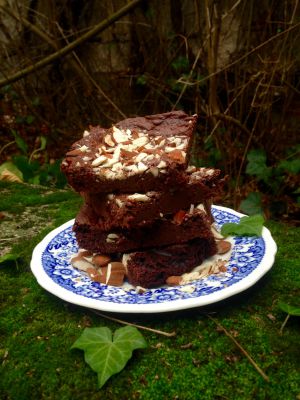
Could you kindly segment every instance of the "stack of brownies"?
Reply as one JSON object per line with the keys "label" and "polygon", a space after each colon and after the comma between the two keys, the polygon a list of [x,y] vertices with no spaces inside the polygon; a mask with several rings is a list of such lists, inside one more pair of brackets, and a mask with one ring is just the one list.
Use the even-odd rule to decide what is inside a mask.
{"label": "stack of brownies", "polygon": [[93,279],[106,283],[111,284],[114,271],[123,267],[126,278],[131,284],[146,287],[154,287],[166,283],[168,277],[189,272],[206,258],[215,254],[217,250],[215,240],[211,230],[212,217],[210,207],[213,198],[221,193],[222,181],[219,170],[189,166],[188,157],[192,136],[196,126],[197,116],[188,116],[182,110],[149,116],[125,119],[108,129],[93,127],[84,132],[83,138],[74,144],[62,163],[62,169],[65,173],[70,185],[84,197],[84,203],[76,218],[73,228],[80,250],[75,260],[85,257],[85,268]]}

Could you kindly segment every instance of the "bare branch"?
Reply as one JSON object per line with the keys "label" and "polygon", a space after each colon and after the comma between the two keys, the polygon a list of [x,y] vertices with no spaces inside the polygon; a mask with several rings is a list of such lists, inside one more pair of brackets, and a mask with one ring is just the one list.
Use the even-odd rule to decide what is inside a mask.
{"label": "bare branch", "polygon": [[68,45],[62,48],[42,59],[36,63],[4,79],[0,80],[0,88],[6,85],[17,81],[49,64],[59,58],[61,58],[73,51],[77,47],[87,41],[87,40],[103,31],[119,19],[135,8],[143,0],[132,0],[132,1],[110,16],[106,19],[102,21],[94,27],[84,34],[72,42]]}

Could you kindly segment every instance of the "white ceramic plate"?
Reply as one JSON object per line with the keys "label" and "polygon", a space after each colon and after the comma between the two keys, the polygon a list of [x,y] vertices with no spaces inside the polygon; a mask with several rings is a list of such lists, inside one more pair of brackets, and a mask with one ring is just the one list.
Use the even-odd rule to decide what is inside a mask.
{"label": "white ceramic plate", "polygon": [[[126,290],[122,287],[115,287],[91,281],[88,276],[72,267],[69,260],[78,250],[76,240],[72,232],[72,226],[75,220],[71,220],[49,233],[34,249],[31,262],[31,269],[39,284],[49,292],[68,302],[86,307],[104,311],[126,313],[153,313],[174,311],[207,305],[227,298],[243,291],[255,284],[273,265],[277,247],[268,229],[264,227],[262,237],[231,237],[233,246],[227,266],[227,272],[215,275],[180,286],[170,287],[166,286],[148,290],[142,294],[138,294],[134,289]],[[238,222],[243,215],[228,208],[217,206],[213,206],[212,210],[216,223],[220,227],[227,222]]]}

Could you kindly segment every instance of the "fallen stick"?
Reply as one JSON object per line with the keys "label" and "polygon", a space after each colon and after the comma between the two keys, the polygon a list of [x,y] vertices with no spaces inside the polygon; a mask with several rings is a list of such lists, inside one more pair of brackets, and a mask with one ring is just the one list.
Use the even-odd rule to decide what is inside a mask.
{"label": "fallen stick", "polygon": [[151,328],[145,326],[139,325],[122,320],[112,317],[106,315],[99,312],[95,310],[92,310],[94,313],[104,318],[123,324],[136,327],[137,328],[145,330],[158,334],[169,337],[172,337],[176,335],[176,333],[175,331],[171,332],[170,333],[159,330],[158,330]]}
{"label": "fallen stick", "polygon": [[219,322],[209,315],[206,315],[231,339],[238,348],[247,358],[254,367],[264,379],[265,380],[268,382],[270,381],[269,377],[268,377],[249,354],[239,343]]}

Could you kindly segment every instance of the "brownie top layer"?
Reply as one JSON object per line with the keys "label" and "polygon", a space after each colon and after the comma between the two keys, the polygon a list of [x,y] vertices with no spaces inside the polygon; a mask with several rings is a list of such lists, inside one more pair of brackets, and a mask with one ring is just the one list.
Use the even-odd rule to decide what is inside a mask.
{"label": "brownie top layer", "polygon": [[[66,174],[70,184],[77,190],[96,192],[109,192],[109,190],[124,190],[124,185],[119,181],[127,181],[135,189],[134,179],[147,175],[151,178],[165,176],[167,182],[168,174],[175,170],[184,170],[187,164],[187,155],[190,143],[190,138],[195,128],[197,116],[189,116],[180,110],[169,113],[126,119],[107,129],[92,126],[89,131],[85,131],[83,138],[72,145],[71,149],[62,163],[62,169]],[[117,184],[106,184],[116,180]],[[151,179],[147,178],[149,183],[151,187]]]}
{"label": "brownie top layer", "polygon": [[166,113],[150,115],[143,117],[128,118],[124,120],[117,123],[116,126],[120,129],[128,129],[138,131],[145,131],[150,136],[162,136],[166,138],[168,137],[181,136],[190,136],[193,130],[193,128],[191,132],[191,127],[194,128],[194,125],[197,120],[197,115],[189,116],[183,111],[174,111]]}

